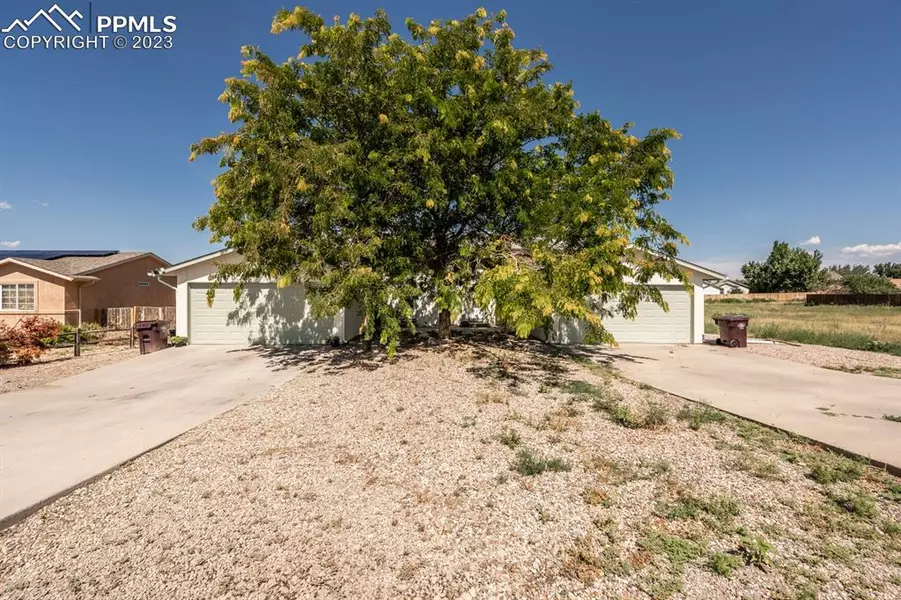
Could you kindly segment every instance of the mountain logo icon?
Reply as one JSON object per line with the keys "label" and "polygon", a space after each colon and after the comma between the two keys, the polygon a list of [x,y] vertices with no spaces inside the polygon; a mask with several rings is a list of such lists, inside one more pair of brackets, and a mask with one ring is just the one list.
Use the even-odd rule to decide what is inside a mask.
{"label": "mountain logo icon", "polygon": [[48,22],[59,32],[63,32],[63,27],[52,17],[54,15],[63,22],[67,23],[76,31],[81,31],[81,28],[75,19],[82,20],[83,16],[77,9],[70,14],[66,13],[58,4],[54,4],[49,10],[40,9],[28,20],[16,19],[7,27],[2,29],[2,33],[10,33],[17,27],[23,32],[27,32],[29,27],[37,21],[42,18]]}

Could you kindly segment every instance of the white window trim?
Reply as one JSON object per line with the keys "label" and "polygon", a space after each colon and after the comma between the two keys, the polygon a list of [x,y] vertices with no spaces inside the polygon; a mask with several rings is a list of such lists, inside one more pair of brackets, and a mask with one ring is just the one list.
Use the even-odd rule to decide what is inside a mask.
{"label": "white window trim", "polygon": [[[14,308],[3,308],[0,302],[0,312],[20,312],[31,313],[37,311],[37,285],[33,282],[27,283],[11,283],[0,283],[0,293],[3,287],[16,287],[15,297],[16,307]],[[33,305],[31,309],[19,309],[19,286],[31,286],[33,294]]]}

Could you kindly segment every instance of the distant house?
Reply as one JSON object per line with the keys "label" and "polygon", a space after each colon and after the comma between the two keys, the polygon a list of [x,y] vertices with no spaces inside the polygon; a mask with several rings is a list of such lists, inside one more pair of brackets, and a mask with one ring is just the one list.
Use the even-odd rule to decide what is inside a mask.
{"label": "distant house", "polygon": [[175,291],[147,274],[152,270],[167,267],[170,263],[150,252],[90,251],[1,251],[0,256],[0,321],[13,326],[24,317],[32,315],[46,316],[67,324],[99,320],[101,309],[115,307],[146,306],[175,306]]}
{"label": "distant house", "polygon": [[705,283],[703,290],[704,295],[740,294],[746,294],[750,292],[750,290],[746,285],[731,279],[722,280]]}
{"label": "distant house", "polygon": [[901,278],[895,278],[891,279],[891,281],[896,287],[901,288]]}

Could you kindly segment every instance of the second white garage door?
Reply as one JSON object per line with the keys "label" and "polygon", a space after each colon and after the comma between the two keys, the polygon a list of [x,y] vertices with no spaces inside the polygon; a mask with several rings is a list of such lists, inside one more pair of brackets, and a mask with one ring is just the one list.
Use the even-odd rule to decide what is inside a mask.
{"label": "second white garage door", "polygon": [[648,301],[640,303],[637,317],[632,321],[618,316],[605,320],[604,325],[619,343],[635,342],[656,343],[691,343],[692,297],[682,286],[659,286],[663,297],[667,303],[670,311],[666,312],[655,303]]}
{"label": "second white garage door", "polygon": [[275,345],[308,343],[320,344],[341,333],[336,325],[340,321],[336,318],[312,319],[303,287],[295,286],[280,289],[273,284],[247,284],[240,302],[234,302],[234,285],[223,285],[217,288],[212,306],[207,303],[208,285],[192,285],[189,290],[189,335],[191,344],[249,344],[258,343]]}

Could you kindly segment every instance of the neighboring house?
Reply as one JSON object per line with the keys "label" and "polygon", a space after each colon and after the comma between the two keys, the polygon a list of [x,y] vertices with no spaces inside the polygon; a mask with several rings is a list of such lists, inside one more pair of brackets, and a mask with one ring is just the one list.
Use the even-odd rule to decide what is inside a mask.
{"label": "neighboring house", "polygon": [[[245,285],[246,292],[238,303],[233,298],[234,284],[222,284],[216,290],[212,307],[206,302],[211,278],[219,264],[240,261],[239,255],[231,251],[222,250],[173,265],[163,272],[177,278],[176,307],[176,329],[178,335],[188,337],[191,344],[237,344],[260,343],[277,344],[300,343],[320,344],[330,339],[345,341],[358,335],[362,320],[359,311],[351,308],[340,311],[333,317],[318,320],[312,317],[304,288],[298,285],[279,289],[275,282],[265,281]],[[685,261],[676,260],[689,277],[691,284],[688,289],[680,283],[656,277],[651,283],[659,288],[670,309],[667,313],[652,302],[641,302],[636,320],[629,320],[619,317],[609,319],[605,324],[619,342],[686,343],[701,343],[703,339],[704,321],[703,285],[707,279],[724,279],[722,274]],[[580,343],[584,335],[580,323],[560,321],[551,333],[551,340],[563,343]],[[423,326],[434,326],[437,322],[437,311],[429,309],[429,303],[425,302],[417,314],[417,321]],[[465,318],[485,320],[479,311],[472,310]]]}
{"label": "neighboring house", "polygon": [[732,279],[725,279],[718,281],[713,281],[706,283],[703,289],[703,294],[708,295],[737,294],[746,294],[750,292],[750,289],[745,285]]}
{"label": "neighboring house", "polygon": [[25,316],[40,315],[68,324],[99,320],[101,309],[115,307],[148,306],[174,306],[176,292],[148,274],[151,270],[169,266],[168,262],[150,252],[86,251],[1,251],[0,256],[0,321],[14,325]]}
{"label": "neighboring house", "polygon": [[895,278],[891,279],[891,281],[896,287],[901,288],[901,278]]}

